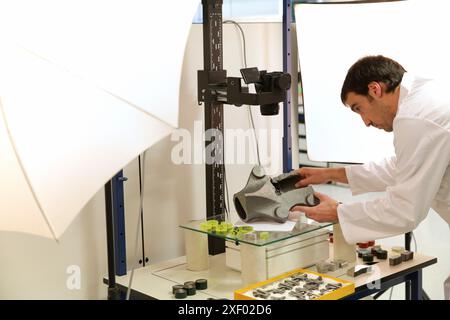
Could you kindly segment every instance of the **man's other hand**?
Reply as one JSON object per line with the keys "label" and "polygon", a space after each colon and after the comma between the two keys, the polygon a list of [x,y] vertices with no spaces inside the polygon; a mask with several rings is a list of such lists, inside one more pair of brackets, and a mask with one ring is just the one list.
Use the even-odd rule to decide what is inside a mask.
{"label": "man's other hand", "polygon": [[320,204],[316,206],[312,207],[302,206],[295,206],[290,210],[291,212],[298,211],[304,212],[307,217],[314,220],[318,222],[337,222],[338,220],[337,208],[340,203],[325,194],[318,193],[320,192],[315,192],[314,195],[320,200]]}

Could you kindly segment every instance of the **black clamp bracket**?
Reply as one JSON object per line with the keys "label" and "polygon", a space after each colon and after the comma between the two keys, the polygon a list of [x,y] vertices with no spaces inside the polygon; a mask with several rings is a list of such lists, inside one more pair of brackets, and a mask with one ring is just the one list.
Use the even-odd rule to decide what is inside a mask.
{"label": "black clamp bracket", "polygon": [[[282,102],[286,97],[286,93],[289,89],[291,85],[291,78],[290,74],[279,72],[274,72],[260,71],[256,68],[240,69],[243,78],[235,77],[227,77],[226,70],[210,71],[212,70],[198,70],[198,102],[218,102],[237,106],[248,105],[260,105],[261,114],[267,116],[279,114],[279,107],[278,103]],[[242,86],[242,78],[246,84],[254,84],[256,93],[249,93],[249,86]]]}

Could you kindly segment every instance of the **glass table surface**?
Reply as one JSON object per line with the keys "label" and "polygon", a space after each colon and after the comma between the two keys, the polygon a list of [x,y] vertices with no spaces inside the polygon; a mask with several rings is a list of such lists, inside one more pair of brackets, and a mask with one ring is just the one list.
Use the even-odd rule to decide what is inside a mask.
{"label": "glass table surface", "polygon": [[[318,223],[308,219],[299,219],[292,230],[293,231],[255,231],[247,229],[240,224],[235,226],[236,221],[233,222],[223,214],[222,215],[212,216],[205,219],[193,220],[180,225],[181,228],[202,233],[227,240],[228,241],[233,241],[237,244],[241,242],[244,243],[257,246],[264,246],[282,241],[291,238],[309,233],[324,228],[331,230],[333,223]],[[223,227],[217,227],[221,225]]]}

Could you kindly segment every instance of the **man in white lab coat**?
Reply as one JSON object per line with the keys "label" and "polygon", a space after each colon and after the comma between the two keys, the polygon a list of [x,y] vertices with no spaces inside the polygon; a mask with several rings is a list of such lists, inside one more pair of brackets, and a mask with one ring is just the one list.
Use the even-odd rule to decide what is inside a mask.
{"label": "man in white lab coat", "polygon": [[354,165],[341,168],[302,168],[298,170],[301,177],[296,187],[325,183],[329,181],[348,183],[354,195],[368,192],[387,191],[384,197],[370,201],[342,204],[323,194],[316,193],[321,203],[314,207],[296,206],[292,211],[302,211],[310,218],[320,222],[332,222],[339,221],[344,237],[348,243],[353,243],[388,237],[412,231],[423,221],[432,207],[450,225],[450,87],[445,87],[437,81],[415,77],[407,72],[400,64],[393,60],[382,56],[369,56],[359,60],[349,69],[341,90],[341,99],[344,105],[361,117],[367,127],[373,126],[394,134],[395,156],[378,163],[373,162],[362,165]]}

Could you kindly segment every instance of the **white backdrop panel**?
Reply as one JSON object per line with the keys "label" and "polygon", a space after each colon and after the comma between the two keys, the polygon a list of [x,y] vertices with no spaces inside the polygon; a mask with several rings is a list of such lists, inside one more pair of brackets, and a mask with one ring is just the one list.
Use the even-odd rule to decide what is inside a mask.
{"label": "white backdrop panel", "polygon": [[348,70],[353,63],[363,56],[381,54],[397,61],[408,71],[428,77],[440,77],[450,74],[450,47],[447,40],[450,29],[450,20],[448,16],[450,1],[440,0],[409,0],[396,2],[356,4],[299,4],[295,6],[299,56],[303,87],[308,155],[311,160],[322,161],[363,163],[393,154],[392,135],[374,128],[366,128],[361,118],[343,105],[340,99],[341,86]]}

